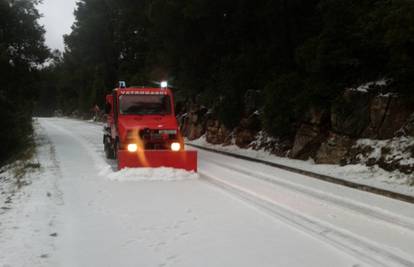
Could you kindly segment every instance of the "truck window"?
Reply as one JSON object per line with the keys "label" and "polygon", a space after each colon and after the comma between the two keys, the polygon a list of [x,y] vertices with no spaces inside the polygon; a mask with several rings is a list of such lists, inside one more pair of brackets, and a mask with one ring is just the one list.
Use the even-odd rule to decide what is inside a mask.
{"label": "truck window", "polygon": [[171,106],[170,97],[167,95],[120,95],[119,98],[119,109],[121,115],[166,115],[171,114]]}

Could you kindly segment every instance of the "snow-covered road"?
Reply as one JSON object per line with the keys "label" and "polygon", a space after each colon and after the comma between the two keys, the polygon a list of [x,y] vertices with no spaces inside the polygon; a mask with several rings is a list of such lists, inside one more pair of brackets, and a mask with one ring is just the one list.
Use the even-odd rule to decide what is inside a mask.
{"label": "snow-covered road", "polygon": [[103,153],[101,126],[83,121],[55,118],[38,119],[37,134],[42,141],[37,154],[43,169],[24,190],[24,194],[17,199],[13,208],[0,216],[0,266],[243,266],[414,266],[414,205],[401,202],[308,178],[266,166],[199,150],[199,176],[181,171],[140,169],[115,172],[115,162],[106,160]]}

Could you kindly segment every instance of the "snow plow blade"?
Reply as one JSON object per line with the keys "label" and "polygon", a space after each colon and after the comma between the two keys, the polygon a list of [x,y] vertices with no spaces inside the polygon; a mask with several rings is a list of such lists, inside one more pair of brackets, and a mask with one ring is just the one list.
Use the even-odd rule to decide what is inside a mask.
{"label": "snow plow blade", "polygon": [[152,168],[161,167],[168,167],[182,169],[189,171],[197,172],[197,151],[180,151],[176,152],[167,150],[153,150],[141,151],[132,153],[125,150],[120,150],[122,151],[118,151],[118,169],[140,167],[148,167]]}

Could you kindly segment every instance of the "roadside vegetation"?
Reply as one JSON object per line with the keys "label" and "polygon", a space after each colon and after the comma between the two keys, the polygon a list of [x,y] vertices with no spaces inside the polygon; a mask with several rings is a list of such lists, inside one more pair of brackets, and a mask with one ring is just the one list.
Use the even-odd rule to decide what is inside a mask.
{"label": "roadside vegetation", "polygon": [[[414,102],[414,2],[409,0],[270,0],[266,1],[228,0],[212,2],[207,0],[194,1],[170,0],[133,1],[127,0],[81,0],[78,4],[72,33],[65,37],[66,49],[53,68],[48,70],[50,81],[45,91],[50,107],[61,109],[65,114],[78,113],[88,113],[95,104],[103,106],[104,95],[116,86],[118,80],[125,80],[130,85],[151,85],[155,81],[168,80],[173,87],[178,99],[186,103],[194,102],[215,110],[220,120],[230,129],[238,124],[245,110],[244,97],[247,91],[258,91],[260,95],[261,124],[268,133],[276,137],[293,136],[299,121],[309,106],[327,108],[346,90],[367,82],[385,79],[391,82],[390,91],[400,94],[410,103]],[[55,87],[52,91],[49,84]]]}
{"label": "roadside vegetation", "polygon": [[0,166],[24,155],[30,151],[33,144],[32,131],[32,113],[34,106],[34,102],[38,94],[39,67],[49,55],[49,51],[45,46],[43,37],[44,31],[37,21],[39,14],[35,7],[36,1],[18,1],[4,0],[0,2],[0,120],[1,124],[0,133],[1,146],[0,153]]}
{"label": "roadside vegetation", "polygon": [[9,160],[10,163],[6,164],[2,169],[2,172],[8,172],[8,177],[3,177],[3,179],[8,179],[18,189],[31,183],[27,180],[25,178],[27,174],[33,172],[33,170],[37,170],[41,168],[41,164],[36,161],[36,146],[34,143],[30,143],[30,146],[21,151],[16,155]]}
{"label": "roadside vegetation", "polygon": [[[25,0],[17,1],[5,0],[0,3],[0,118],[2,125],[0,136],[3,144],[0,153],[0,164],[26,146],[32,133],[31,115],[46,116],[55,114],[74,115],[90,114],[95,104],[103,108],[104,95],[116,86],[118,80],[125,80],[130,85],[153,85],[162,80],[168,80],[174,90],[180,111],[185,112],[192,103],[213,111],[218,120],[231,130],[238,126],[242,118],[246,116],[246,94],[254,91],[257,110],[248,110],[259,116],[258,127],[272,137],[293,140],[308,109],[329,110],[344,93],[345,88],[355,88],[367,82],[386,80],[388,84],[382,93],[393,93],[401,96],[407,106],[414,104],[414,2],[410,0],[267,0],[258,2],[243,0],[206,1],[156,0],[141,1],[121,0],[82,0],[77,3],[73,31],[65,37],[65,51],[50,52],[44,45],[44,31],[37,21],[39,15],[35,7],[37,1]],[[49,63],[39,68],[47,58]]]}
{"label": "roadside vegetation", "polygon": [[9,209],[10,209],[10,205],[14,202],[15,196],[20,192],[22,188],[31,184],[32,182],[31,175],[40,171],[41,165],[36,156],[36,147],[35,143],[31,142],[23,149],[19,150],[19,152],[10,157],[8,160],[3,163],[4,165],[0,167],[0,215]]}

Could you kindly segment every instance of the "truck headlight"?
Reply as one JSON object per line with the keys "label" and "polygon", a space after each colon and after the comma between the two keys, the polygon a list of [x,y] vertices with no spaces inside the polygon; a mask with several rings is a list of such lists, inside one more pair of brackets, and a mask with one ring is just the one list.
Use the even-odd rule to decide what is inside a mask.
{"label": "truck headlight", "polygon": [[139,149],[138,148],[137,144],[128,144],[127,149],[129,152],[135,152]]}
{"label": "truck headlight", "polygon": [[171,144],[171,150],[174,151],[179,151],[181,148],[181,144],[177,142],[175,142]]}

